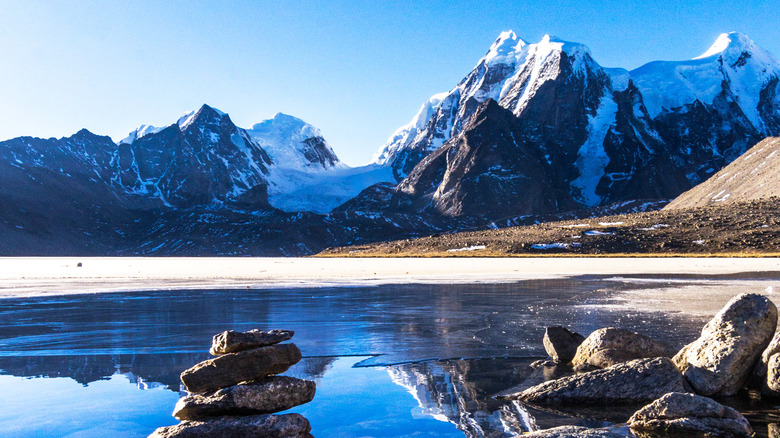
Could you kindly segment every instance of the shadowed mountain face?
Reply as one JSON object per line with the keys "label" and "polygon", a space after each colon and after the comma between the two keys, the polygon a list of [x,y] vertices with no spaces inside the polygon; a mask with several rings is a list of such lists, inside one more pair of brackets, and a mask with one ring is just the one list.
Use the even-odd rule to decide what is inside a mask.
{"label": "shadowed mountain face", "polygon": [[[432,97],[409,124],[399,129],[377,155],[376,162],[392,166],[400,182],[395,199],[406,198],[399,205],[424,206],[450,216],[469,216],[474,210],[453,206],[453,198],[462,200],[475,195],[516,205],[515,211],[497,208],[501,215],[537,214],[553,204],[555,212],[584,208],[633,199],[672,198],[703,180],[768,135],[780,135],[780,96],[776,93],[780,74],[780,62],[740,33],[725,34],[702,56],[691,61],[653,62],[632,71],[601,68],[585,46],[546,37],[536,44],[528,44],[511,32],[503,33],[473,70],[452,91]],[[518,192],[516,180],[526,179],[533,164],[545,170],[542,210],[528,199],[539,191]],[[501,182],[473,184],[451,182],[459,176],[477,173],[476,162],[493,162],[492,170],[484,172],[485,179],[495,179],[500,168]],[[474,148],[476,133],[481,141],[503,151],[516,143],[532,165],[517,167],[518,158],[507,153],[500,159],[490,147]],[[515,120],[479,109],[491,99],[516,116]],[[485,130],[485,119],[502,118],[493,122],[496,131]]]}
{"label": "shadowed mountain face", "polygon": [[[281,113],[246,130],[235,126],[228,115],[206,105],[164,128],[141,126],[118,144],[84,130],[64,139],[19,138],[0,142],[0,255],[307,255],[330,247],[474,229],[525,224],[556,215],[570,217],[592,216],[596,207],[619,213],[671,199],[718,171],[764,137],[780,135],[780,62],[740,33],[723,34],[708,52],[690,61],[655,61],[632,71],[601,68],[586,46],[548,37],[530,45],[511,32],[502,33],[476,67],[450,91],[431,97],[409,124],[399,129],[377,155],[374,164],[352,169],[342,163],[316,127]],[[756,187],[749,175],[742,186]]]}

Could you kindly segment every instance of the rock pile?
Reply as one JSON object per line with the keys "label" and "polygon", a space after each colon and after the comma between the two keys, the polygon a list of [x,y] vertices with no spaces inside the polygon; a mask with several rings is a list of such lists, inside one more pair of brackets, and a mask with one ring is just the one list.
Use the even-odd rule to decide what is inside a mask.
{"label": "rock pile", "polygon": [[292,338],[294,332],[283,330],[262,331],[254,330],[247,332],[227,331],[214,336],[210,353],[216,357],[197,364],[181,373],[181,380],[189,395],[179,400],[172,415],[183,422],[177,425],[158,428],[149,438],[189,437],[269,437],[288,438],[311,437],[309,421],[299,414],[271,415],[309,402],[313,399],[316,387],[314,382],[286,376],[278,376],[301,359],[301,353],[295,344],[279,344]]}
{"label": "rock pile", "polygon": [[[518,392],[502,394],[502,398],[508,398],[539,406],[607,406],[624,405],[633,406],[638,402],[652,402],[635,412],[627,424],[633,431],[628,436],[645,436],[687,434],[721,437],[748,437],[753,433],[746,419],[738,412],[705,396],[732,396],[750,384],[765,396],[780,397],[780,333],[776,334],[778,318],[777,308],[766,296],[755,294],[741,294],[732,299],[703,329],[700,337],[675,353],[669,347],[643,335],[615,328],[605,328],[596,331],[579,343],[573,356],[569,354],[581,336],[560,327],[547,329],[543,342],[546,350],[555,363],[574,366],[575,370],[599,368],[536,385]],[[535,432],[541,437],[613,436],[615,429],[591,430],[558,429]]]}

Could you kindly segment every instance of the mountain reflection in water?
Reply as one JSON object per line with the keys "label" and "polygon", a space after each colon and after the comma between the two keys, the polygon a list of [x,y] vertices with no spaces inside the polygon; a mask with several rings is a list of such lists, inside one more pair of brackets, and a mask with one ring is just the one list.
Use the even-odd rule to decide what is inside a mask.
{"label": "mountain reflection in water", "polygon": [[[509,284],[399,285],[252,290],[166,291],[7,299],[0,300],[0,404],[16,407],[0,415],[0,433],[4,436],[105,436],[108,431],[114,438],[144,436],[157,427],[177,422],[169,415],[180,392],[179,372],[206,358],[212,336],[219,331],[282,328],[296,331],[294,341],[306,357],[286,374],[318,381],[315,401],[292,410],[309,418],[316,437],[404,436],[413,431],[419,436],[504,437],[536,429],[568,424],[603,426],[608,422],[537,410],[516,403],[494,400],[492,396],[513,386],[537,383],[546,377],[528,365],[545,354],[540,341],[547,325],[563,325],[585,334],[602,327],[616,326],[644,333],[679,347],[698,336],[705,319],[680,313],[642,311],[608,301],[615,292],[683,285],[687,280],[636,282],[594,276],[564,279],[523,281]],[[46,405],[48,420],[44,424],[35,420],[42,403]],[[110,406],[110,418],[94,414],[98,406]],[[79,382],[81,389],[68,386],[64,380]]]}

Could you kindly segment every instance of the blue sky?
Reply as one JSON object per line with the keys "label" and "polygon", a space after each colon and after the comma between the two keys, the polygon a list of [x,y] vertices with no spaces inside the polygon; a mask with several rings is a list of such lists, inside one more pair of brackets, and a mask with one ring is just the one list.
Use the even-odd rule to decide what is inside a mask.
{"label": "blue sky", "polygon": [[776,22],[780,8],[776,1],[645,1],[641,2],[594,0],[560,1],[345,1],[333,0],[311,1],[70,1],[0,0],[0,140],[25,135],[44,137],[68,136],[84,127],[119,140],[140,124],[166,126],[205,102],[229,113],[236,124],[247,128],[279,111],[296,116],[320,128],[341,158],[350,165],[365,164],[396,128],[408,122],[428,96],[451,89],[475,64],[502,30],[513,29],[524,40],[536,43],[545,33],[589,45],[595,59],[603,66],[633,68],[650,61],[688,59],[703,53],[721,32],[738,31],[748,34],[758,45],[780,57],[780,29]]}

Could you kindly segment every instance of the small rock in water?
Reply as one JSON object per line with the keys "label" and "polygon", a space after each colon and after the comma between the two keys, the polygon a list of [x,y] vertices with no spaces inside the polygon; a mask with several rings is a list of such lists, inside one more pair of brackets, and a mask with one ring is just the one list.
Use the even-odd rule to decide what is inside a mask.
{"label": "small rock in water", "polygon": [[261,331],[256,329],[247,332],[225,331],[214,336],[210,353],[215,356],[247,350],[277,344],[290,339],[294,336],[294,331],[284,330]]}
{"label": "small rock in water", "polygon": [[197,393],[214,391],[244,382],[258,379],[284,372],[301,359],[301,352],[295,344],[281,344],[247,350],[242,352],[225,354],[202,362],[184,371],[181,375],[181,380],[188,392]]}
{"label": "small rock in water", "polygon": [[554,428],[536,431],[521,435],[524,438],[624,438],[631,437],[630,433],[624,428],[601,428],[593,429],[580,426],[561,426]]}
{"label": "small rock in water", "polygon": [[282,411],[310,402],[315,394],[316,386],[314,382],[285,376],[273,376],[256,382],[228,387],[212,393],[190,395],[179,400],[175,407],[173,415],[180,420],[195,420],[210,417],[226,415],[249,415],[274,413]]}
{"label": "small rock in water", "polygon": [[515,399],[535,404],[554,406],[559,405],[606,405],[640,403],[654,400],[669,392],[686,392],[685,380],[668,358],[636,359],[635,360],[603,369],[546,382],[518,393],[505,395],[505,398]]}
{"label": "small rock in water", "polygon": [[211,438],[215,437],[226,438],[243,438],[247,437],[264,438],[301,438],[310,436],[311,427],[307,419],[299,414],[284,414],[282,415],[268,415],[233,417],[220,417],[205,422],[197,421],[186,421],[176,425],[158,428],[147,438]]}
{"label": "small rock in water", "polygon": [[640,409],[629,419],[628,424],[633,430],[659,432],[673,436],[681,434],[696,434],[711,437],[747,437],[752,436],[753,432],[747,420],[738,411],[720,404],[709,398],[692,394],[682,393],[670,393]]}
{"label": "small rock in water", "polygon": [[674,356],[673,361],[696,392],[702,395],[734,395],[742,388],[749,376],[754,365],[774,335],[777,323],[777,308],[767,297],[757,294],[741,294],[732,299],[703,329],[700,338],[687,345]]}
{"label": "small rock in water", "polygon": [[576,354],[572,361],[572,365],[576,367],[582,367],[586,365],[603,368],[634,359],[658,357],[671,357],[675,352],[668,346],[649,337],[627,330],[609,327],[597,330],[590,334],[577,349]]}
{"label": "small rock in water", "polygon": [[545,332],[543,339],[543,344],[546,352],[551,357],[553,361],[564,364],[569,363],[573,359],[580,344],[584,341],[585,337],[580,334],[559,326],[548,327]]}

